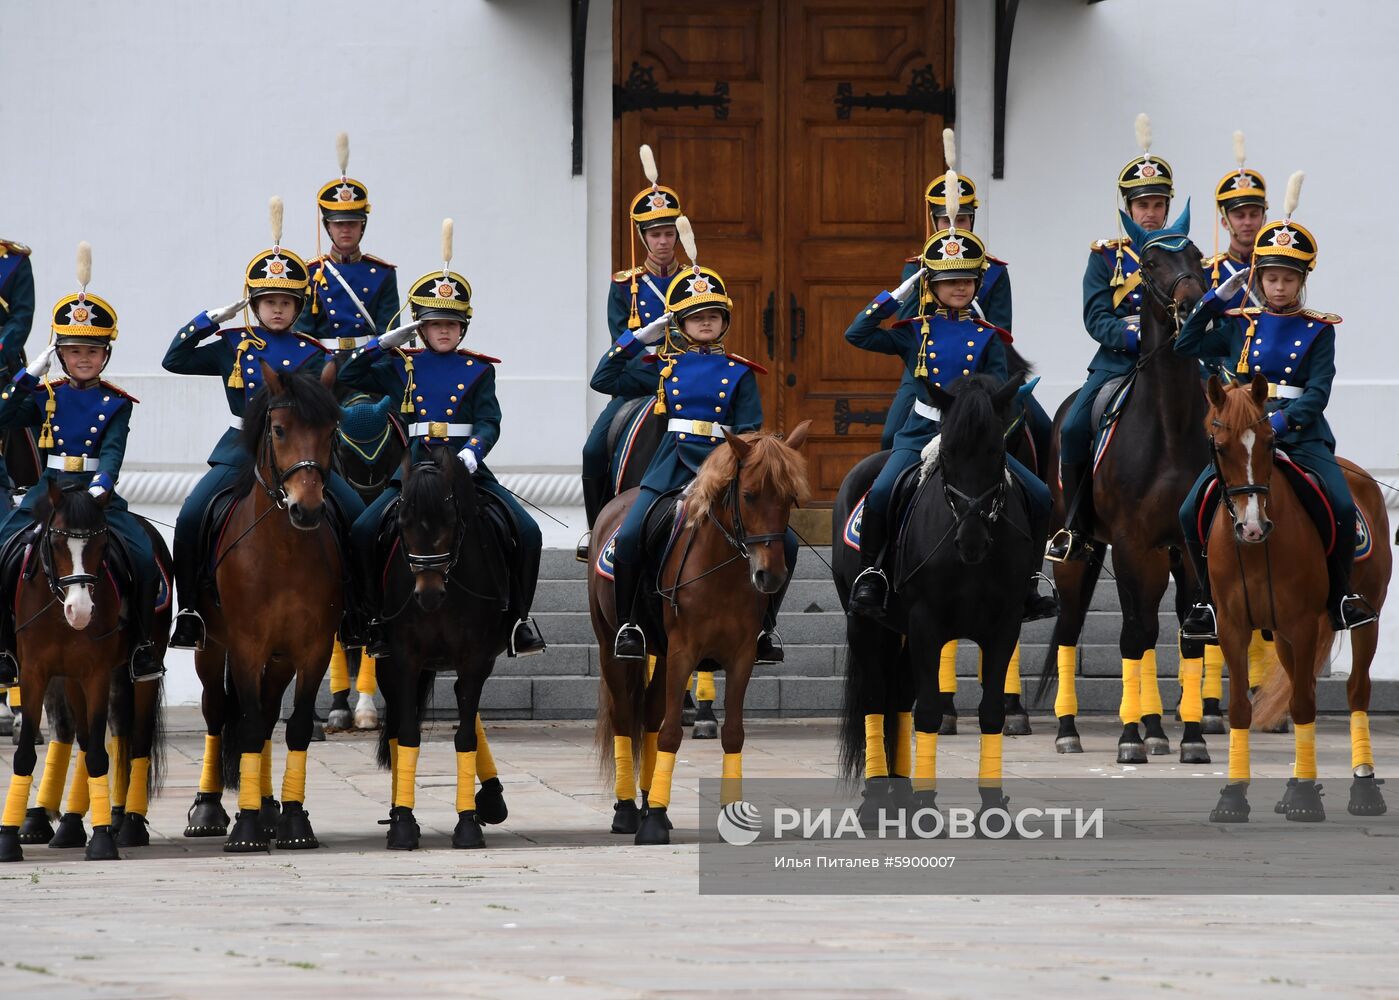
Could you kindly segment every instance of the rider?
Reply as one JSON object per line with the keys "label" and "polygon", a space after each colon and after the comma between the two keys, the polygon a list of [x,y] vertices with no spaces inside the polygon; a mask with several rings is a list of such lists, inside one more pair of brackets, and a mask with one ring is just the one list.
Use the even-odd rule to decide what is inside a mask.
{"label": "rider", "polygon": [[[59,299],[52,312],[53,342],[0,391],[0,428],[40,427],[39,445],[44,467],[39,481],[0,525],[0,547],[35,522],[35,509],[48,498],[48,484],[54,483],[65,490],[84,489],[104,506],[111,539],[122,548],[132,576],[132,590],[126,603],[134,639],[130,667],[133,681],[156,680],[166,672],[152,641],[153,620],[160,579],[150,535],[114,489],[121,470],[135,398],[101,377],[117,337],[117,314],[107,301],[86,291],[90,272],[90,249],[85,242],[79,248],[79,291]],[[13,601],[5,600],[0,611],[0,674],[16,670]],[[42,382],[56,355],[66,377]],[[4,592],[14,594],[10,580]]]}
{"label": "rider", "polygon": [[[608,331],[613,342],[662,316],[666,308],[665,288],[676,272],[676,219],[682,214],[678,197],[672,189],[658,185],[655,159],[649,146],[641,146],[642,166],[650,184],[632,199],[629,214],[635,228],[631,247],[633,267],[614,273],[608,296]],[[582,458],[582,482],[586,518],[590,530],[582,536],[577,547],[577,558],[586,562],[591,538],[591,526],[611,495],[608,442],[609,427],[628,400],[651,395],[654,390],[654,374],[645,363],[651,349],[631,359],[628,367],[634,377],[609,389],[612,398],[594,424],[585,443]],[[647,253],[642,267],[635,266],[636,236],[640,237]]]}
{"label": "rider", "polygon": [[[1234,134],[1234,150],[1238,168],[1223,176],[1216,185],[1215,200],[1220,224],[1229,236],[1229,244],[1226,250],[1204,260],[1211,288],[1215,288],[1238,273],[1247,271],[1251,263],[1256,236],[1266,219],[1267,200],[1265,180],[1259,172],[1245,167],[1244,134],[1237,130]],[[1238,308],[1246,303],[1257,307],[1263,303],[1256,289],[1243,288],[1226,304],[1226,308]]]}
{"label": "rider", "polygon": [[[1269,222],[1259,230],[1253,250],[1252,270],[1241,270],[1203,298],[1176,338],[1175,351],[1193,358],[1226,354],[1234,360],[1234,378],[1246,380],[1261,372],[1270,382],[1267,408],[1275,441],[1293,461],[1320,477],[1335,518],[1336,541],[1327,557],[1328,589],[1327,607],[1333,630],[1343,631],[1376,621],[1378,615],[1363,596],[1350,591],[1350,572],[1353,564],[1356,513],[1353,498],[1335,455],[1335,440],[1324,414],[1335,374],[1335,328],[1341,317],[1302,307],[1307,274],[1316,267],[1317,243],[1312,233],[1292,220],[1302,179],[1300,172],[1290,177],[1283,220]],[[1201,596],[1180,625],[1185,638],[1216,639],[1216,626],[1198,514],[1204,488],[1215,473],[1209,466],[1201,474],[1180,511],[1181,525],[1201,583]],[[1227,304],[1253,291],[1262,299],[1262,305],[1230,309]]]}
{"label": "rider", "polygon": [[[23,348],[31,329],[35,305],[34,285],[29,248],[17,242],[0,239],[0,382],[8,379],[21,368]],[[14,485],[8,473],[3,453],[0,453],[0,511],[11,506]]]}
{"label": "rider", "polygon": [[[1083,312],[1086,331],[1100,345],[1089,366],[1089,376],[1064,417],[1060,432],[1060,479],[1069,520],[1049,543],[1045,557],[1054,562],[1087,558],[1092,488],[1091,452],[1095,430],[1091,423],[1094,400],[1106,382],[1130,372],[1138,357],[1142,292],[1138,253],[1126,235],[1113,240],[1101,240],[1094,243],[1083,279]],[[1144,154],[1131,160],[1119,173],[1118,188],[1132,222],[1150,233],[1165,226],[1173,194],[1172,171],[1168,162],[1151,155],[1151,129],[1146,114],[1137,116],[1137,140]]]}
{"label": "rider", "polygon": [[[901,472],[920,461],[923,448],[940,433],[940,414],[929,399],[927,384],[949,389],[962,377],[980,372],[1005,380],[1008,366],[1000,330],[975,316],[970,307],[985,269],[985,248],[979,239],[969,232],[950,227],[933,234],[924,245],[919,268],[892,293],[883,292],[860,312],[845,333],[848,342],[862,349],[901,356],[918,392],[910,413],[895,439],[892,453],[868,493],[861,525],[861,562],[864,567],[851,588],[850,611],[878,618],[886,608],[889,584],[881,566],[890,533],[888,523],[894,488]],[[1011,456],[1005,456],[1009,470],[1024,487],[1034,519],[1048,519],[1050,498],[1044,483]],[[880,325],[917,292],[918,312],[886,329]],[[1027,615],[1042,602],[1032,585],[1027,595]],[[956,173],[949,170],[948,189],[956,185]]]}
{"label": "rider", "polygon": [[[538,525],[513,495],[499,484],[483,461],[500,436],[501,411],[496,395],[495,358],[460,348],[472,316],[471,288],[465,277],[449,269],[450,253],[441,268],[422,276],[412,285],[408,299],[415,320],[369,339],[365,346],[353,352],[339,376],[351,388],[401,398],[408,423],[411,460],[428,461],[430,447],[450,447],[472,476],[477,487],[500,500],[511,516],[520,548],[512,562],[510,609],[515,618],[508,655],[520,656],[544,651],[545,644],[530,613],[543,542]],[[379,531],[385,515],[402,490],[398,474],[390,485],[357,519],[352,530],[352,546],[363,575],[371,614],[377,614],[382,606],[381,577],[374,560]],[[381,635],[375,634],[369,652],[376,656],[388,653]],[[423,337],[425,349],[402,348],[415,331]]]}
{"label": "rider", "polygon": [[[223,377],[231,420],[208,459],[209,469],[185,500],[178,515],[174,535],[174,558],[180,606],[170,646],[202,649],[205,637],[204,622],[196,609],[200,570],[200,531],[205,512],[216,496],[234,483],[242,469],[254,460],[241,445],[242,414],[261,386],[261,361],[281,372],[319,373],[327,361],[327,349],[309,336],[291,329],[306,300],[308,285],[307,267],[299,256],[280,245],[282,202],[272,199],[273,246],[256,254],[245,268],[244,297],[230,305],[201,312],[181,328],[172,341],[162,362],[165,369],[175,374]],[[326,494],[347,526],[364,509],[361,499],[337,473],[329,472],[325,481]],[[360,646],[358,611],[352,574],[347,574],[346,612],[341,626],[346,647]],[[245,325],[220,329],[220,325],[250,306],[255,324],[245,315]]]}

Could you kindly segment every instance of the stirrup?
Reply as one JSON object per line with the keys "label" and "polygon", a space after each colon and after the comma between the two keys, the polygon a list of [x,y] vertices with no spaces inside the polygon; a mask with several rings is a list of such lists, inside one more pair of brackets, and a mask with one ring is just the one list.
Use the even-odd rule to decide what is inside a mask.
{"label": "stirrup", "polygon": [[[614,641],[614,656],[620,659],[634,660],[638,659],[643,660],[647,657],[645,652],[646,640],[644,632],[638,625],[628,622],[620,626]],[[629,635],[633,632],[639,638],[642,648],[642,653],[638,656],[623,656],[620,650],[624,636]]]}
{"label": "stirrup", "polygon": [[1091,548],[1091,543],[1066,526],[1059,529],[1049,541],[1046,547],[1045,558],[1048,562],[1061,563],[1083,558]]}
{"label": "stirrup", "polygon": [[591,538],[592,533],[590,529],[582,535],[576,544],[575,551],[575,559],[579,562],[586,563],[589,558]]}
{"label": "stirrup", "polygon": [[[883,612],[887,606],[889,591],[889,583],[887,577],[881,568],[877,566],[870,566],[865,568],[860,572],[852,583],[850,603],[852,610],[864,612]],[[858,599],[862,581],[869,576],[873,582],[869,586],[881,587],[883,592],[877,604]]]}
{"label": "stirrup", "polygon": [[[509,656],[513,657],[533,655],[544,652],[547,647],[538,628],[537,624],[532,617],[518,619],[511,631],[510,640]],[[526,630],[527,638],[533,639],[535,643],[521,647],[517,642],[522,630]]]}
{"label": "stirrup", "polygon": [[18,684],[18,661],[11,651],[5,650],[0,652],[0,687],[11,687]]}
{"label": "stirrup", "polygon": [[[175,618],[173,632],[170,645],[179,648],[190,648],[203,651],[207,637],[206,626],[201,615],[195,610],[190,608],[179,611]],[[192,645],[184,642],[174,642],[175,637],[179,634],[182,621],[188,622],[192,619],[196,625],[198,636]]]}
{"label": "stirrup", "polygon": [[757,642],[758,654],[755,662],[768,663],[780,663],[785,661],[785,646],[780,633],[775,627],[760,633]]}
{"label": "stirrup", "polygon": [[143,652],[154,651],[154,642],[146,641],[139,644],[134,648],[128,665],[133,683],[158,680],[164,676],[167,671],[163,663],[158,661],[153,663],[154,670],[144,673],[138,674],[136,668],[137,657]]}
{"label": "stirrup", "polygon": [[[1333,627],[1339,626],[1338,631],[1356,628],[1378,621],[1378,614],[1368,600],[1362,594],[1352,593],[1342,597],[1335,611],[1331,616]],[[1354,614],[1354,621],[1347,615],[1348,610]]]}
{"label": "stirrup", "polygon": [[[1217,619],[1212,605],[1206,602],[1198,602],[1193,605],[1180,625],[1180,636],[1185,639],[1194,640],[1217,641]],[[1198,614],[1204,621],[1192,627],[1191,618]]]}

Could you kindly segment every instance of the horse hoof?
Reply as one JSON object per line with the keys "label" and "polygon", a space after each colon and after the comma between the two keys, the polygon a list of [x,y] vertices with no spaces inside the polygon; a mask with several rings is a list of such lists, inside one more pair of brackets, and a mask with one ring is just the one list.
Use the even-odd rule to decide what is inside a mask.
{"label": "horse hoof", "polygon": [[887,777],[875,777],[866,780],[861,802],[857,810],[857,819],[862,829],[868,831],[877,831],[880,827],[884,816],[892,814],[896,808],[891,783]]}
{"label": "horse hoof", "polygon": [[463,811],[458,814],[459,818],[452,837],[452,847],[458,849],[480,849],[486,846],[485,840],[477,814],[473,811]]}
{"label": "horse hoof", "polygon": [[910,777],[896,775],[890,777],[890,804],[894,810],[913,810],[916,804],[916,797]]}
{"label": "horse hoof", "polygon": [[37,806],[27,809],[24,820],[18,828],[18,842],[22,844],[47,844],[55,835],[46,808]]}
{"label": "horse hoof", "polygon": [[505,821],[508,816],[508,809],[503,794],[503,787],[498,777],[493,777],[482,782],[475,798],[475,811],[478,819],[482,824],[497,825]]}
{"label": "horse hoof", "polygon": [[1214,823],[1248,823],[1250,808],[1246,798],[1247,785],[1243,783],[1233,783],[1222,789],[1216,806],[1209,815],[1209,822]]}
{"label": "horse hoof", "polygon": [[1201,729],[1204,734],[1211,735],[1222,735],[1226,733],[1227,729],[1224,718],[1221,714],[1203,714],[1201,720]]}
{"label": "horse hoof", "polygon": [[639,828],[641,813],[634,800],[619,800],[614,805],[614,815],[610,830],[613,834],[635,834]]}
{"label": "horse hoof", "polygon": [[273,796],[263,796],[258,814],[262,825],[265,839],[270,839],[277,831],[281,809],[280,805]]}
{"label": "horse hoof", "polygon": [[670,843],[670,827],[666,807],[654,807],[647,810],[641,819],[634,841],[636,845],[645,846],[666,845]]}
{"label": "horse hoof", "polygon": [[[646,816],[651,810],[649,799],[649,792],[642,790],[642,800],[640,812],[642,817]],[[662,817],[666,830],[672,830],[673,826],[667,815]]]}
{"label": "horse hoof", "polygon": [[1207,764],[1212,762],[1206,744],[1202,742],[1194,743],[1181,742],[1179,759],[1182,764]]}
{"label": "horse hoof", "polygon": [[1006,715],[1002,733],[1006,736],[1025,736],[1032,735],[1032,731],[1027,713]]}
{"label": "horse hoof", "polygon": [[362,694],[358,700],[354,714],[354,726],[356,730],[378,730],[381,724],[378,712],[372,696]]}
{"label": "horse hoof", "polygon": [[0,863],[9,862],[18,862],[23,860],[23,855],[18,827],[0,827]]}
{"label": "horse hoof", "polygon": [[213,837],[224,837],[228,833],[229,817],[221,804],[221,793],[213,792],[198,792],[187,816],[187,826],[183,835],[188,838]]}
{"label": "horse hoof", "polygon": [[299,802],[287,802],[282,805],[281,813],[276,822],[276,847],[285,850],[304,850],[315,849],[320,846],[303,805]]}
{"label": "horse hoof", "polygon": [[417,850],[420,842],[420,830],[412,810],[406,807],[394,807],[390,812],[386,843],[387,850]]}
{"label": "horse hoof", "polygon": [[353,724],[353,715],[347,704],[344,708],[331,708],[323,731],[329,733],[335,733],[350,729]]}
{"label": "horse hoof", "polygon": [[126,817],[125,806],[117,806],[113,805],[111,809],[110,829],[114,837],[118,836]]}
{"label": "horse hoof", "polygon": [[116,837],[117,846],[122,848],[147,847],[150,843],[148,824],[145,816],[137,813],[128,813]]}
{"label": "horse hoof", "polygon": [[1057,753],[1062,754],[1079,754],[1084,752],[1083,749],[1080,736],[1076,734],[1074,735],[1057,737],[1055,741],[1055,748]]}
{"label": "horse hoof", "polygon": [[85,847],[87,843],[87,836],[84,830],[81,815],[76,813],[63,813],[53,836],[48,843],[49,848],[62,849],[73,849]]}
{"label": "horse hoof", "polygon": [[313,726],[310,738],[310,742],[322,742],[326,740],[326,731],[325,727],[321,721],[317,719],[313,719]]}
{"label": "horse hoof", "polygon": [[1118,745],[1117,764],[1144,764],[1148,762],[1148,758],[1145,746],[1142,742],[1123,742]]}
{"label": "horse hoof", "polygon": [[1372,775],[1363,777],[1356,776],[1353,780],[1350,791],[1350,799],[1347,807],[1349,814],[1364,816],[1376,816],[1384,814],[1387,810],[1387,805],[1378,786],[1382,783]]}
{"label": "horse hoof", "polygon": [[944,714],[939,729],[939,736],[948,736],[957,735],[957,716]]}
{"label": "horse hoof", "polygon": [[1291,803],[1293,794],[1298,782],[1297,778],[1289,778],[1286,785],[1282,796],[1274,806],[1274,812],[1277,814],[1286,814]]}
{"label": "horse hoof", "polygon": [[1321,800],[1322,786],[1313,780],[1299,780],[1291,790],[1292,794],[1286,810],[1286,820],[1294,822],[1321,822],[1325,820],[1325,812]]}
{"label": "horse hoof", "polygon": [[259,811],[243,809],[238,811],[231,831],[223,846],[223,850],[228,853],[270,853],[271,847],[269,837],[262,824]]}
{"label": "horse hoof", "polygon": [[693,738],[699,740],[713,740],[718,738],[719,732],[718,722],[714,720],[697,719],[694,724],[692,735]]}
{"label": "horse hoof", "polygon": [[[999,789],[981,789],[982,805],[976,816],[976,838],[981,839],[1020,839],[1014,825],[1014,819],[1010,815],[1008,809],[1009,798],[999,793]],[[984,818],[990,811],[999,810],[1005,815],[1004,821],[998,817],[996,822],[988,826],[984,822]],[[988,828],[994,832],[988,833]]]}
{"label": "horse hoof", "polygon": [[92,834],[85,853],[85,859],[89,861],[108,861],[121,860],[110,826],[93,826]]}
{"label": "horse hoof", "polygon": [[1148,754],[1154,756],[1170,754],[1171,750],[1168,738],[1155,736],[1147,736],[1144,741]]}

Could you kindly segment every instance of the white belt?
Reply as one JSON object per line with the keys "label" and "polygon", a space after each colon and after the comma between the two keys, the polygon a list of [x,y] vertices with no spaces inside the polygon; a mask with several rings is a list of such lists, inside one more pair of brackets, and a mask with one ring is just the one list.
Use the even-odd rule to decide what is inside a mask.
{"label": "white belt", "polygon": [[408,429],[410,436],[416,437],[421,436],[438,438],[469,437],[474,431],[474,423],[453,423],[432,421],[434,422],[419,422],[410,424]]}
{"label": "white belt", "polygon": [[229,425],[232,429],[239,430],[243,429],[243,418],[239,416],[230,416]]}
{"label": "white belt", "polygon": [[363,347],[367,344],[370,338],[369,336],[354,336],[350,337],[341,337],[335,338],[335,349],[340,351],[353,350]]}
{"label": "white belt", "polygon": [[941,412],[939,408],[934,407],[919,400],[915,399],[913,405],[915,412],[927,419],[936,422],[941,422]]}
{"label": "white belt", "polygon": [[1300,397],[1304,391],[1302,387],[1270,383],[1269,388],[1268,395],[1270,399],[1275,398],[1291,399]]}
{"label": "white belt", "polygon": [[46,465],[50,469],[73,473],[84,472],[96,472],[99,468],[99,460],[95,458],[88,458],[80,456],[54,455],[48,455]]}
{"label": "white belt", "polygon": [[667,423],[667,431],[672,432],[691,433],[703,436],[715,437],[719,436],[719,431],[732,432],[732,426],[709,421],[670,418]]}

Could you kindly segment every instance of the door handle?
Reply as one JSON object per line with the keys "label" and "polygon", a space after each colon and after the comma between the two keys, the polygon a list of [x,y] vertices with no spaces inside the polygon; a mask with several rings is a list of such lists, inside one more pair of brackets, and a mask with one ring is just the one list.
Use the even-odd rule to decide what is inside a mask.
{"label": "door handle", "polygon": [[795,294],[791,292],[790,297],[789,347],[790,349],[790,361],[796,361],[798,353],[798,344],[805,334],[805,309],[799,306]]}
{"label": "door handle", "polygon": [[763,334],[765,338],[768,357],[771,361],[775,356],[775,290],[769,296],[767,304],[762,313],[762,322]]}

